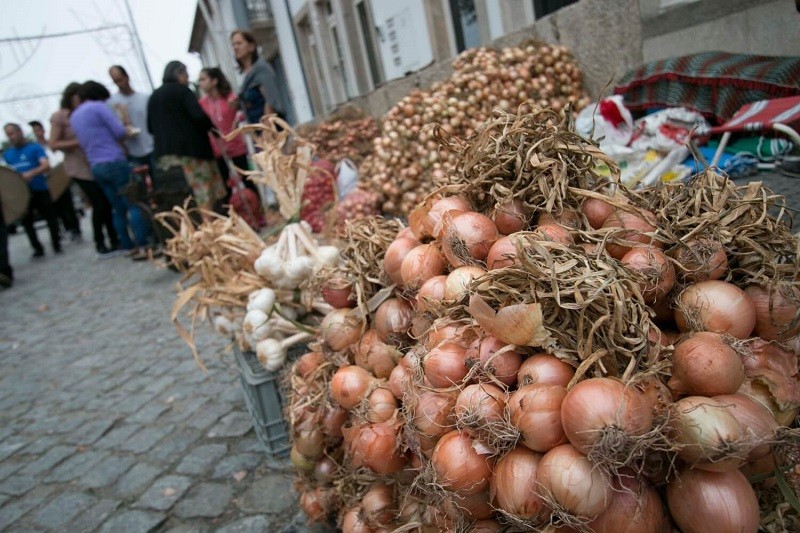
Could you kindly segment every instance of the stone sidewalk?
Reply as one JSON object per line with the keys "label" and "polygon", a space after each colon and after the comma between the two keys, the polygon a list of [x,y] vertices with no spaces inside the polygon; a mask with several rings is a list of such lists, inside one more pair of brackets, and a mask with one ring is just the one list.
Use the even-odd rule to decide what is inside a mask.
{"label": "stone sidewalk", "polygon": [[[117,532],[174,531],[303,531],[303,515],[298,513],[290,473],[268,470],[265,455],[253,433],[232,355],[224,350],[226,342],[205,325],[199,325],[198,345],[210,372],[201,373],[169,320],[178,275],[149,263],[135,263],[123,257],[101,261],[95,257],[88,220],[83,220],[85,243],[65,243],[65,254],[31,262],[28,241],[22,233],[10,237],[10,250],[16,278],[14,288],[0,292],[0,530],[19,531]],[[46,230],[38,231],[48,245]]]}

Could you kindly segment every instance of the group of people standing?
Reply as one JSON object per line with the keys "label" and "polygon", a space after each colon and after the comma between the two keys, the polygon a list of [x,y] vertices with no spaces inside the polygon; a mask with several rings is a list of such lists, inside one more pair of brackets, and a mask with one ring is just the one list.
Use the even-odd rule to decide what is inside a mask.
{"label": "group of people standing", "polygon": [[[236,95],[220,68],[203,68],[197,81],[204,95],[199,101],[189,86],[189,71],[179,60],[168,63],[163,74],[162,85],[150,95],[135,91],[124,68],[116,64],[109,69],[109,75],[119,91],[112,96],[103,84],[93,80],[82,83],[70,83],[63,92],[60,109],[52,115],[49,148],[63,152],[63,168],[79,187],[92,207],[92,225],[96,249],[101,259],[125,253],[136,260],[146,259],[151,245],[151,224],[140,207],[128,200],[125,191],[132,179],[132,166],[147,165],[154,187],[158,188],[158,174],[169,168],[180,167],[198,206],[210,210],[221,207],[231,195],[230,162],[240,168],[248,168],[246,143],[240,135],[226,142],[222,137],[232,131],[242,118],[249,123],[258,122],[265,113],[283,116],[274,69],[258,54],[255,38],[249,32],[238,30],[231,35],[233,51],[243,77],[240,91]],[[54,253],[61,253],[60,235],[54,206],[49,194],[46,177],[50,167],[44,148],[38,143],[27,142],[19,125],[10,122],[3,127],[12,147],[3,153],[6,162],[17,170],[27,182],[31,193],[31,203],[23,223],[36,258],[44,256],[44,248],[36,236],[33,213],[37,212],[47,221]],[[0,282],[13,279],[4,242],[0,242],[0,254],[6,253],[5,264],[0,256]],[[255,191],[255,186],[246,179],[244,183]]]}

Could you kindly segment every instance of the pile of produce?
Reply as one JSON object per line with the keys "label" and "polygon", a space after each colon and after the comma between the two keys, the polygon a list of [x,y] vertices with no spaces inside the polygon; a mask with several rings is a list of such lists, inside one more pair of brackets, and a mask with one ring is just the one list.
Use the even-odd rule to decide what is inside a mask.
{"label": "pile of produce", "polygon": [[[316,343],[292,366],[288,409],[300,503],[311,520],[336,522],[343,531],[556,531],[757,531],[799,531],[800,447],[795,421],[800,407],[798,372],[800,301],[798,245],[782,200],[757,183],[742,188],[710,170],[688,182],[630,192],[618,184],[613,162],[573,132],[567,118],[534,105],[527,114],[498,112],[468,138],[443,145],[457,163],[442,188],[415,207],[407,228],[376,218],[350,224],[339,265],[321,271],[316,283],[334,309],[321,322]],[[612,168],[612,178],[603,178],[593,170],[602,162]]]}
{"label": "pile of produce", "polygon": [[351,160],[358,166],[369,154],[372,150],[372,141],[378,136],[378,126],[375,119],[367,115],[359,108],[351,104],[346,104],[339,110],[331,115],[322,123],[315,125],[304,125],[298,128],[298,132],[317,147],[317,154],[321,157],[337,162],[346,158]]}
{"label": "pile of produce", "polygon": [[372,153],[361,166],[361,176],[372,189],[382,194],[384,200],[382,208],[385,213],[405,216],[434,189],[433,180],[456,168],[456,154],[440,154],[438,142],[423,126],[437,122],[449,134],[466,138],[488,118],[495,107],[515,113],[518,106],[529,101],[558,111],[569,105],[578,110],[589,103],[582,90],[580,70],[569,50],[562,46],[551,46],[532,43],[498,50],[487,48],[469,49],[457,57],[453,64],[453,74],[447,79],[434,85],[429,91],[415,90],[398,102],[382,119],[382,135],[374,140]]}
{"label": "pile of produce", "polygon": [[[176,206],[172,211],[158,214],[155,218],[174,236],[166,241],[164,253],[173,267],[183,274],[177,285],[179,293],[171,313],[171,318],[178,332],[191,349],[195,360],[200,367],[205,370],[194,341],[194,332],[197,321],[213,320],[218,330],[226,336],[231,336],[243,317],[249,294],[263,286],[263,282],[255,270],[254,263],[266,246],[262,238],[232,209],[227,217],[211,212],[205,212],[211,221],[200,224],[200,210]],[[189,329],[182,325],[180,318],[185,313],[190,321]]]}
{"label": "pile of produce", "polygon": [[[269,123],[248,126],[242,129],[258,132],[257,143],[262,150],[253,157],[259,169],[248,172],[252,180],[265,184],[275,192],[283,222],[264,240],[231,210],[230,218],[211,213],[212,221],[198,225],[192,212],[180,207],[160,216],[160,221],[172,231],[174,237],[167,241],[166,253],[174,265],[184,273],[180,292],[171,316],[182,336],[190,346],[199,365],[203,367],[194,344],[194,327],[197,319],[210,319],[219,333],[236,341],[241,350],[253,350],[267,370],[276,371],[284,364],[289,347],[313,340],[319,320],[333,308],[302,288],[318,271],[339,264],[339,250],[334,246],[321,244],[313,234],[309,223],[300,220],[309,173],[325,170],[324,166],[312,166],[312,145],[300,137],[282,120],[273,117]],[[191,329],[187,331],[178,320],[181,310],[190,305]]]}

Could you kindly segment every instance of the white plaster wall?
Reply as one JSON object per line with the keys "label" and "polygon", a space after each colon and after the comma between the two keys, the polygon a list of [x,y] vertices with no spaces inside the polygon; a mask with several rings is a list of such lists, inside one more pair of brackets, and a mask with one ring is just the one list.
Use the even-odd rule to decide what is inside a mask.
{"label": "white plaster wall", "polygon": [[[287,9],[284,0],[270,0],[284,70],[286,75],[290,97],[294,108],[297,123],[303,123],[313,120],[313,113],[304,78],[300,56],[294,39],[292,17]],[[299,0],[289,1],[290,7],[295,14],[293,4],[299,4],[301,9],[305,3]]]}
{"label": "white plaster wall", "polygon": [[758,6],[681,30],[650,38],[643,34],[643,58],[645,62],[705,51],[722,51],[734,53],[757,54],[781,56],[800,55],[800,17],[793,0],[775,0],[767,2],[761,2]]}

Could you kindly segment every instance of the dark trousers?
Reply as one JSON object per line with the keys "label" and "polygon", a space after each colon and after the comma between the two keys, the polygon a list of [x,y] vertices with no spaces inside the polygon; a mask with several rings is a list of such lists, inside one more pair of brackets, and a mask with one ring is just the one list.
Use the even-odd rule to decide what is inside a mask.
{"label": "dark trousers", "polygon": [[[216,158],[216,163],[223,179],[227,193],[224,203],[229,203],[232,190],[228,183],[230,175],[229,169],[224,158]],[[240,156],[232,157],[231,160],[236,167],[246,170],[249,168],[249,163],[246,155],[242,155]],[[248,179],[242,176],[242,181],[246,187],[256,193],[256,197],[260,197],[259,192],[255,183]]]}
{"label": "dark trousers", "polygon": [[80,235],[81,233],[79,222],[75,209],[72,195],[71,186],[68,187],[54,203],[58,218],[60,219],[65,229],[72,234]]}
{"label": "dark trousers", "polygon": [[13,278],[13,272],[10,265],[8,247],[8,235],[3,213],[2,208],[2,203],[0,200],[0,273],[10,278]]}
{"label": "dark trousers", "polygon": [[151,180],[155,183],[156,179],[156,175],[157,169],[154,157],[152,151],[151,153],[143,156],[138,156],[128,155],[127,159],[130,164],[134,166],[146,165],[148,166],[148,170]]}
{"label": "dark trousers", "polygon": [[97,248],[104,248],[105,244],[104,229],[112,248],[119,246],[119,239],[113,223],[112,210],[111,206],[102,189],[96,182],[88,180],[76,179],[75,181],[84,193],[92,206],[92,224],[94,240]]}
{"label": "dark trousers", "polygon": [[50,234],[51,242],[54,251],[61,250],[57,217],[55,206],[50,197],[49,191],[44,191],[31,191],[31,196],[28,210],[23,219],[23,224],[30,243],[33,249],[37,252],[43,252],[43,247],[37,236],[34,224],[34,213],[38,212],[40,216],[46,220]]}

